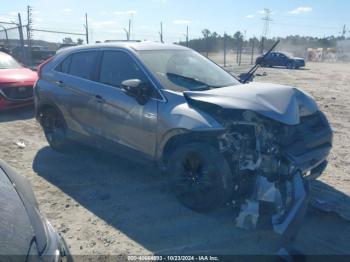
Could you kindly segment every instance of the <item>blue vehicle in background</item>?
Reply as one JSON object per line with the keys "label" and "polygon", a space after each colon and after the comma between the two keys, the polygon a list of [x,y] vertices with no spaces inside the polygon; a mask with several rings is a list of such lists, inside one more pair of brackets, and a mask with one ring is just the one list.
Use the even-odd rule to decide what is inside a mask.
{"label": "blue vehicle in background", "polygon": [[256,60],[256,64],[258,64],[263,67],[285,67],[289,69],[298,69],[305,66],[305,60],[302,58],[295,57],[291,57],[283,53],[279,52],[272,52],[267,55],[268,56],[262,57],[264,56],[259,56]]}

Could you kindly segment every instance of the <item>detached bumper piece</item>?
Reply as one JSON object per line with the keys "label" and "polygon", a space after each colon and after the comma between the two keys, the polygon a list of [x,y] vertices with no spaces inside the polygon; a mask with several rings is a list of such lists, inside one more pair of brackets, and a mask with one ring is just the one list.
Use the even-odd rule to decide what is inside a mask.
{"label": "detached bumper piece", "polygon": [[308,198],[309,186],[307,181],[303,180],[301,173],[295,173],[292,178],[281,183],[269,182],[268,179],[262,176],[257,176],[256,187],[252,197],[246,201],[246,203],[241,206],[241,210],[236,220],[236,225],[241,228],[252,229],[256,227],[260,213],[260,207],[262,202],[268,203],[273,207],[274,212],[271,216],[271,224],[274,231],[279,234],[285,236],[293,236],[297,231],[299,225],[305,215],[308,202]]}

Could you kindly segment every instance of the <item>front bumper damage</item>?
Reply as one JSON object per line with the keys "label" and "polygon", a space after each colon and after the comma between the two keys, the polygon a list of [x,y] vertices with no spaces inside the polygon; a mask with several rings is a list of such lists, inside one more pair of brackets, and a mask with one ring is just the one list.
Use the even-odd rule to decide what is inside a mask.
{"label": "front bumper damage", "polygon": [[303,181],[301,174],[295,174],[288,186],[291,190],[289,196],[290,200],[289,207],[284,207],[283,198],[280,190],[276,187],[274,183],[269,182],[265,177],[259,176],[257,177],[256,188],[254,192],[254,196],[247,200],[241,207],[240,213],[236,219],[236,225],[241,228],[252,229],[256,227],[260,214],[259,210],[261,202],[269,203],[273,205],[275,210],[282,210],[285,212],[272,214],[271,219],[271,224],[274,231],[280,235],[291,236],[296,232],[299,225],[306,212],[309,196],[309,181]]}
{"label": "front bumper damage", "polygon": [[[274,232],[289,238],[293,238],[306,212],[309,198],[309,181],[320,176],[327,166],[327,159],[332,146],[333,133],[327,120],[321,112],[302,118],[299,125],[289,126],[274,122],[251,113],[243,115],[241,119],[233,121],[226,121],[227,132],[222,137],[220,148],[229,159],[235,172],[239,182],[236,187],[234,203],[240,209],[236,219],[236,225],[241,228],[250,229],[256,228],[261,217],[267,215]],[[248,185],[243,186],[251,190],[241,190],[242,181],[247,181]]]}

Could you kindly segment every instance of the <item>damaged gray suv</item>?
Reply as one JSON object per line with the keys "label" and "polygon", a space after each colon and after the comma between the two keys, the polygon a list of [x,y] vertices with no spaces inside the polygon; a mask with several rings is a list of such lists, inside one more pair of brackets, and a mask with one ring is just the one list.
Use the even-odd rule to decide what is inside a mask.
{"label": "damaged gray suv", "polygon": [[206,211],[228,202],[235,203],[240,210],[236,223],[243,227],[255,227],[262,204],[269,204],[271,211],[271,224],[276,232],[283,234],[305,212],[308,196],[308,180],[317,178],[327,166],[327,158],[332,146],[332,131],[326,118],[310,95],[296,88],[282,85],[257,83],[241,84],[238,80],[211,61],[194,51],[185,47],[148,42],[129,42],[72,47],[62,50],[39,68],[39,79],[34,88],[36,115],[52,148],[63,151],[74,140],[139,159],[147,159],[155,162],[165,170],[175,194],[184,205],[196,211]]}

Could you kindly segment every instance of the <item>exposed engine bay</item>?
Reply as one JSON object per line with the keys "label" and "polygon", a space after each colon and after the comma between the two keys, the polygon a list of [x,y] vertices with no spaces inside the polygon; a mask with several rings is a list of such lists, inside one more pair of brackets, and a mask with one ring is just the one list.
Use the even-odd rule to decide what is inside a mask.
{"label": "exposed engine bay", "polygon": [[[236,183],[234,189],[233,202],[240,211],[236,219],[236,225],[242,228],[251,229],[256,227],[259,218],[262,214],[266,215],[265,207],[268,206],[271,224],[275,232],[279,234],[285,234],[293,223],[305,213],[307,202],[309,186],[308,179],[313,178],[320,175],[327,165],[326,157],[328,156],[332,141],[331,130],[322,113],[318,112],[310,116],[302,117],[299,125],[286,125],[257,114],[251,111],[242,111],[233,119],[229,118],[222,121],[227,131],[219,137],[219,150],[224,154],[231,164]],[[317,133],[326,131],[327,129],[329,133],[328,139],[318,139]],[[313,154],[309,162],[308,155]]]}

